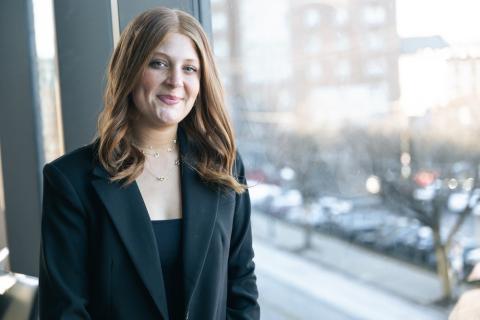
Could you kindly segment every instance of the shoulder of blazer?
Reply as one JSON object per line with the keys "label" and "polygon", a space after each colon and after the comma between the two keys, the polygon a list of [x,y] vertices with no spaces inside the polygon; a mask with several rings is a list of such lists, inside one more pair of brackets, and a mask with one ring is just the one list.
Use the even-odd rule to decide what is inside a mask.
{"label": "shoulder of blazer", "polygon": [[63,175],[67,177],[72,181],[85,180],[86,177],[90,177],[93,169],[98,163],[96,160],[95,145],[94,143],[81,147],[62,156],[45,165],[45,167],[49,166],[53,166],[62,172]]}
{"label": "shoulder of blazer", "polygon": [[233,169],[233,176],[239,181],[245,181],[246,179],[245,174],[245,170],[244,165],[240,154],[237,150],[235,157]]}

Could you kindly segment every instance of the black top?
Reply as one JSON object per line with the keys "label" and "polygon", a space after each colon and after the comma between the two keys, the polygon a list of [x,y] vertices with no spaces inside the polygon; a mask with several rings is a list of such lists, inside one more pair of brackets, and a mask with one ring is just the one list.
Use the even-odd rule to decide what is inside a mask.
{"label": "black top", "polygon": [[157,240],[157,245],[161,263],[162,271],[165,287],[169,317],[171,320],[182,319],[184,318],[185,303],[183,286],[182,257],[182,219],[172,219],[168,220],[152,220],[153,229]]}

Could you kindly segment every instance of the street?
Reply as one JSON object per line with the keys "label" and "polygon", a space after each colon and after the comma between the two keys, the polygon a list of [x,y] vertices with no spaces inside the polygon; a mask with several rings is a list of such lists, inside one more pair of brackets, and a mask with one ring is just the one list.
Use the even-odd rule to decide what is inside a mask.
{"label": "street", "polygon": [[263,320],[300,319],[421,319],[446,319],[449,311],[431,304],[440,294],[440,285],[435,274],[399,261],[379,255],[347,243],[320,235],[315,235],[312,249],[301,251],[296,250],[302,243],[303,232],[282,222],[276,221],[274,226],[268,217],[261,215],[253,215],[252,220],[254,239],[255,258]]}

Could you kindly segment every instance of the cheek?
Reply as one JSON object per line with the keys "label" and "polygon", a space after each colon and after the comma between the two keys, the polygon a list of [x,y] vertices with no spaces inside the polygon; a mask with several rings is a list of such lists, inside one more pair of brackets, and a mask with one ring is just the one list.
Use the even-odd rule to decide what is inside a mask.
{"label": "cheek", "polygon": [[143,95],[142,91],[140,87],[138,87],[134,89],[131,94],[132,100],[135,107],[137,110],[143,103]]}
{"label": "cheek", "polygon": [[188,83],[189,94],[190,98],[191,99],[195,100],[199,92],[200,87],[200,83],[198,79],[191,79],[193,80]]}
{"label": "cheek", "polygon": [[155,75],[154,73],[150,72],[145,72],[137,88],[137,89],[141,94],[146,95],[152,93],[157,85],[157,84],[159,80]]}

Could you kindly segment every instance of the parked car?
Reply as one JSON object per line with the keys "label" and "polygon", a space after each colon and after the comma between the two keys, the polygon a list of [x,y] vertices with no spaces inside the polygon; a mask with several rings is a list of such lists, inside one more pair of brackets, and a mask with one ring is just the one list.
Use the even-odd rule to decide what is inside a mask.
{"label": "parked car", "polygon": [[385,223],[387,217],[384,213],[375,211],[369,212],[364,212],[352,211],[344,214],[340,214],[334,217],[334,221],[339,225],[340,229],[340,236],[351,241],[355,241],[361,234],[375,232],[381,225]]}
{"label": "parked car", "polygon": [[468,277],[469,273],[470,274],[477,263],[480,263],[480,247],[470,247],[464,248],[463,255],[463,273],[464,277]]}
{"label": "parked car", "polygon": [[318,203],[324,210],[334,215],[346,213],[350,212],[353,208],[353,205],[351,201],[336,198],[336,197],[329,196],[325,196],[320,198],[319,197]]}
{"label": "parked car", "polygon": [[286,218],[288,212],[294,209],[294,208],[298,208],[303,206],[303,201],[301,193],[295,189],[289,189],[283,191],[279,194],[273,198],[270,204],[269,213],[281,218]]}
{"label": "parked car", "polygon": [[252,208],[265,212],[269,211],[272,202],[274,198],[278,197],[281,193],[281,189],[278,185],[270,184],[259,183],[255,181],[251,181],[249,182],[252,187],[249,188],[249,194],[252,206]]}
{"label": "parked car", "polygon": [[303,205],[299,206],[292,207],[287,211],[286,216],[287,220],[293,223],[313,226],[316,227],[320,226],[328,221],[328,218],[320,206],[313,204],[307,210]]}

